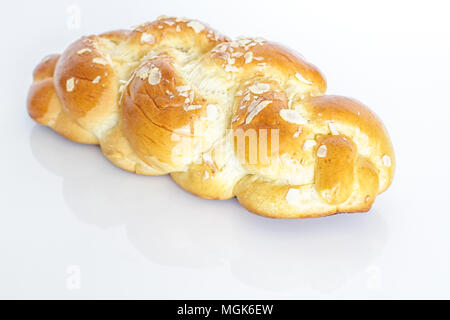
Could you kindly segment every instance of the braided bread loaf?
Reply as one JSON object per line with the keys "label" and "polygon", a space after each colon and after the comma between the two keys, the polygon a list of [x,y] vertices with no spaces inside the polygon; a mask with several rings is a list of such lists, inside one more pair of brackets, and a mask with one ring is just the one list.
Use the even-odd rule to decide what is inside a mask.
{"label": "braided bread loaf", "polygon": [[261,39],[241,38],[233,42],[197,21],[180,18],[162,18],[126,31],[117,31],[82,38],[74,43],[61,55],[50,55],[36,67],[28,98],[29,115],[37,122],[50,127],[72,141],[89,144],[99,144],[105,156],[118,167],[140,174],[149,175],[170,174],[177,184],[187,191],[206,199],[227,199],[235,196],[243,206],[254,213],[277,218],[297,218],[323,216],[340,212],[368,211],[376,196],[390,185],[394,171],[394,155],[389,137],[381,121],[363,105],[353,99],[325,95],[326,82],[318,69],[282,46]]}

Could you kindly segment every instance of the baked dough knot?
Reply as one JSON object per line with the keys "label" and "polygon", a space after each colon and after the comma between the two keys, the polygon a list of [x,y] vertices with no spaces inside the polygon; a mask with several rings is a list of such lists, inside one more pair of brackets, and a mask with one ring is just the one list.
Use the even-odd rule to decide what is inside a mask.
{"label": "baked dough knot", "polygon": [[346,97],[325,95],[326,82],[320,71],[301,56],[280,45],[257,38],[228,39],[201,22],[183,18],[161,17],[156,21],[138,26],[131,30],[121,30],[82,38],[74,43],[61,55],[50,55],[36,67],[28,98],[29,115],[37,122],[50,127],[69,139],[80,143],[99,144],[105,156],[116,165],[126,170],[146,175],[170,174],[174,181],[185,190],[206,199],[228,199],[234,197],[248,210],[264,216],[282,218],[297,218],[321,216],[342,212],[368,211],[376,196],[388,188],[394,175],[394,153],[387,131],[378,117],[358,101]]}

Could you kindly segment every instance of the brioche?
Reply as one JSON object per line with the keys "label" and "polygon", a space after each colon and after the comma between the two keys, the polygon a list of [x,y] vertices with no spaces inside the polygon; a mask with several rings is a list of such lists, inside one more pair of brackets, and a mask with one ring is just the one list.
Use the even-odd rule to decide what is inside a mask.
{"label": "brioche", "polygon": [[323,216],[343,212],[360,212],[369,210],[377,195],[388,188],[393,178],[395,164],[394,153],[387,131],[378,117],[358,101],[346,97],[325,95],[326,81],[319,70],[300,56],[277,44],[256,38],[240,38],[232,41],[200,22],[183,18],[161,17],[156,21],[138,26],[131,30],[123,30],[85,37],[71,44],[62,55],[49,55],[35,68],[27,102],[29,115],[37,122],[50,127],[72,141],[88,144],[98,144],[106,157],[119,168],[145,175],[170,175],[177,184],[189,192],[205,199],[228,199],[234,197],[249,211],[272,218],[299,218]]}

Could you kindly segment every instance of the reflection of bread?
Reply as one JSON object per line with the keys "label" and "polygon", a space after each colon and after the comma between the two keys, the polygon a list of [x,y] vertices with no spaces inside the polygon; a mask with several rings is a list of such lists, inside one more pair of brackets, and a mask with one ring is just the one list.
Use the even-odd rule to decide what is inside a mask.
{"label": "reflection of bread", "polygon": [[[191,207],[195,198],[175,187],[168,176],[148,177],[131,175],[105,164],[104,158],[98,156],[98,149],[69,143],[39,126],[32,129],[30,144],[33,155],[42,167],[61,178],[63,198],[70,210],[81,223],[107,230],[125,230],[131,244],[152,263],[166,266],[199,267],[226,267],[236,279],[250,286],[272,290],[288,290],[301,287],[327,293],[341,286],[358,273],[365,270],[379,255],[385,245],[387,232],[383,214],[361,215],[350,215],[325,219],[312,219],[300,221],[273,220],[263,219],[239,211],[237,201],[196,201],[194,211],[179,209]],[[158,200],[147,195],[158,193]]]}
{"label": "reflection of bread", "polygon": [[289,218],[321,216],[341,212],[367,211],[376,197],[390,185],[394,171],[394,155],[388,135],[380,120],[359,102],[348,98],[324,95],[327,83],[315,67],[281,46],[258,39],[242,38],[232,42],[197,21],[175,18],[162,18],[157,21],[139,26],[131,31],[118,31],[83,38],[75,42],[61,55],[51,55],[37,66],[28,99],[28,109],[32,118],[76,142],[100,145],[105,156],[119,167],[139,174],[154,175],[170,174],[177,184],[193,194],[210,199],[226,199],[236,196],[241,204],[253,212],[270,217]]}

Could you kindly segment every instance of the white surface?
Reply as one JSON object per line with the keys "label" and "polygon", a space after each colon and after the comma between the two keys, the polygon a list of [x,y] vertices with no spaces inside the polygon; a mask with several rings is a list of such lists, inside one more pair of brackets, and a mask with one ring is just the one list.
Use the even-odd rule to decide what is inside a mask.
{"label": "white surface", "polygon": [[[0,298],[419,298],[449,298],[450,270],[450,127],[449,77],[450,67],[450,24],[446,2],[381,2],[261,1],[41,1],[12,2],[1,11],[2,49],[0,54],[2,102],[0,110],[1,146]],[[182,191],[167,177],[143,177],[124,172],[108,162],[96,147],[71,143],[50,130],[33,123],[26,114],[25,101],[33,67],[45,54],[59,52],[79,36],[138,24],[155,18],[161,14],[186,16],[203,20],[228,36],[253,35],[275,40],[300,52],[326,74],[330,93],[356,97],[372,108],[383,120],[391,135],[397,155],[397,173],[392,187],[378,198],[369,214],[341,215],[313,220],[281,221],[262,218],[248,213],[233,200],[220,202],[202,200]],[[77,29],[76,12],[80,9],[80,25]]]}

